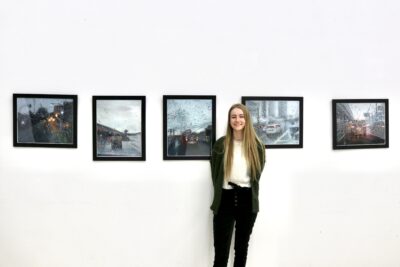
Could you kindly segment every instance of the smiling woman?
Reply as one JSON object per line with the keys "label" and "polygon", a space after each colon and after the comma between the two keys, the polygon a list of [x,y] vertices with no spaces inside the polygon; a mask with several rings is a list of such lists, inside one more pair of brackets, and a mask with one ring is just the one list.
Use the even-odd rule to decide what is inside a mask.
{"label": "smiling woman", "polygon": [[235,223],[235,252],[234,267],[243,267],[246,265],[248,245],[252,231],[259,209],[259,202],[258,198],[259,186],[259,180],[265,164],[265,152],[264,145],[257,136],[253,127],[249,111],[243,104],[235,104],[230,109],[228,113],[228,119],[226,135],[217,140],[212,150],[211,165],[212,180],[214,189],[214,198],[211,207],[214,213],[213,222],[214,246],[215,252],[214,267],[226,267],[229,257],[229,250]]}
{"label": "smiling woman", "polygon": [[242,131],[246,123],[245,116],[242,109],[238,108],[235,108],[231,110],[230,115],[230,126],[232,127],[234,135],[236,140],[242,140],[243,136],[242,135],[243,132]]}

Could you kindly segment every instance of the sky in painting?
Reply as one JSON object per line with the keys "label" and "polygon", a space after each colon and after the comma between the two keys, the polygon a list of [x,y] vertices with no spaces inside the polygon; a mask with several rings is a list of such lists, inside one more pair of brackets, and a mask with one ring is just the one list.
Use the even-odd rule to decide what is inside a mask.
{"label": "sky in painting", "polygon": [[353,114],[355,120],[362,120],[366,119],[364,115],[364,113],[375,113],[375,112],[377,105],[376,103],[351,103],[353,104],[348,104]]}
{"label": "sky in painting", "polygon": [[126,130],[130,133],[136,133],[141,131],[141,100],[97,100],[97,123],[104,125],[122,132]]}

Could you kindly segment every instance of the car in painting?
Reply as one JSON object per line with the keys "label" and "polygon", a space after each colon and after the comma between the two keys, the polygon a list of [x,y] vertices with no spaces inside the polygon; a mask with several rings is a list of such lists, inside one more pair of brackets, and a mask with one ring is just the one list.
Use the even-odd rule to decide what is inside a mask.
{"label": "car in painting", "polygon": [[280,124],[276,123],[270,123],[269,125],[268,123],[264,129],[264,131],[265,131],[267,135],[271,135],[278,134],[282,133],[282,129]]}
{"label": "car in painting", "polygon": [[365,121],[366,120],[357,120],[359,121],[355,121],[352,125],[352,134],[353,136],[358,138],[362,136],[366,136],[367,132],[367,128],[368,126]]}
{"label": "car in painting", "polygon": [[113,150],[117,150],[122,149],[122,145],[123,137],[120,135],[116,134],[112,136],[111,137],[111,149]]}
{"label": "car in painting", "polygon": [[199,139],[198,135],[197,135],[193,133],[191,134],[186,137],[187,139],[187,143],[190,144],[197,144],[199,140]]}

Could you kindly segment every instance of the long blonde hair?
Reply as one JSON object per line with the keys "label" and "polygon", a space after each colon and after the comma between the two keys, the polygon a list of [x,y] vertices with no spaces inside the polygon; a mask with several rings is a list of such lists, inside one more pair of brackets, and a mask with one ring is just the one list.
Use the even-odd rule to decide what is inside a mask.
{"label": "long blonde hair", "polygon": [[247,164],[250,170],[250,175],[251,179],[255,178],[257,173],[261,172],[261,160],[258,151],[258,146],[263,144],[258,137],[254,129],[250,114],[246,106],[242,104],[238,103],[231,106],[228,113],[228,119],[226,135],[225,140],[225,153],[224,157],[225,175],[225,179],[228,179],[231,173],[232,168],[233,156],[233,130],[230,124],[230,117],[232,109],[238,108],[243,111],[245,121],[245,125],[243,131],[243,140],[242,147]]}

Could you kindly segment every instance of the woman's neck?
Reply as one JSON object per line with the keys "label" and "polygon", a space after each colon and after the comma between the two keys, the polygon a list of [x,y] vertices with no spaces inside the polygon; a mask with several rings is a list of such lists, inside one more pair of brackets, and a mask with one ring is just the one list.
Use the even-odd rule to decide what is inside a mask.
{"label": "woman's neck", "polygon": [[233,131],[233,139],[236,141],[242,141],[243,139],[243,131]]}

